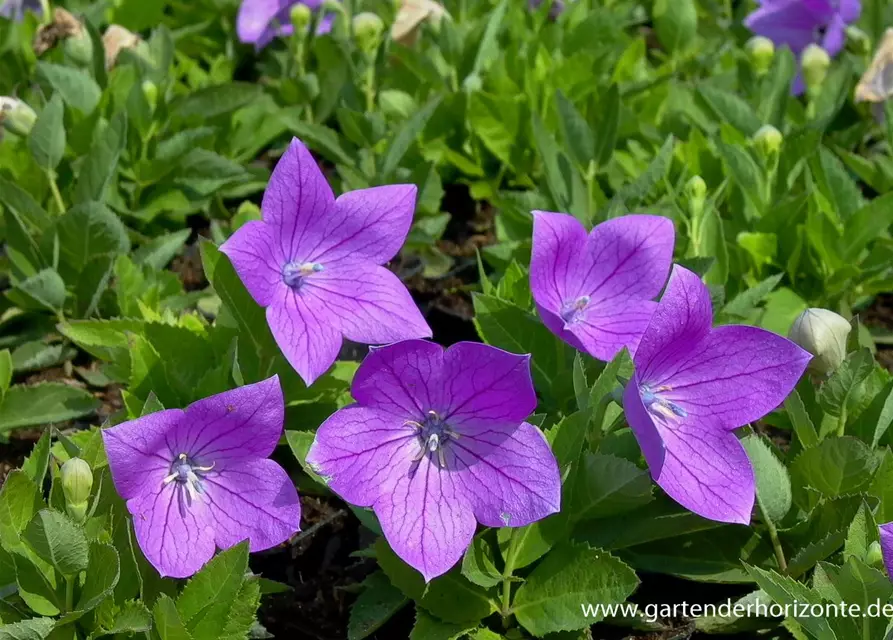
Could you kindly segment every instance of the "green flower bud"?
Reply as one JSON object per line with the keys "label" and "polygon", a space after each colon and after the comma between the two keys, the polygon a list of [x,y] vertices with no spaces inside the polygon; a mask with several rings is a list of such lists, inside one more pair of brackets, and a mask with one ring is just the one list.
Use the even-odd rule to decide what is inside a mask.
{"label": "green flower bud", "polygon": [[93,480],[93,475],[89,465],[83,460],[79,458],[70,458],[61,468],[61,479],[63,491],[66,499],[66,507],[70,516],[78,522],[82,522],[86,515],[86,511],[92,488]]}
{"label": "green flower bud", "polygon": [[33,109],[25,103],[15,98],[0,96],[0,124],[7,130],[16,135],[24,137],[29,134],[36,120],[37,116]]}
{"label": "green flower bud", "polygon": [[63,46],[63,49],[67,57],[73,61],[77,65],[86,67],[92,63],[93,51],[93,45],[89,36],[85,31],[80,34],[66,39]]}
{"label": "green flower bud", "polygon": [[295,34],[301,35],[305,35],[312,19],[312,12],[308,6],[304,4],[295,4],[290,11],[290,20],[295,30]]}
{"label": "green flower bud", "polygon": [[358,47],[368,55],[372,55],[377,49],[381,41],[382,34],[384,30],[384,24],[380,17],[373,13],[369,12],[362,12],[353,17],[352,23],[354,34]]}
{"label": "green flower bud", "polygon": [[830,56],[823,48],[815,44],[810,44],[804,50],[801,56],[801,63],[804,79],[808,92],[813,95],[820,91],[828,72],[831,62]]}
{"label": "green flower bud", "polygon": [[846,45],[849,50],[861,56],[869,56],[872,52],[872,45],[870,37],[864,31],[853,25],[849,25],[846,29]]}
{"label": "green flower bud", "polygon": [[141,88],[145,98],[150,107],[153,112],[157,106],[158,96],[158,88],[156,84],[150,80],[146,80],[142,82]]}
{"label": "green flower bud", "polygon": [[685,188],[686,194],[691,201],[700,203],[702,207],[707,193],[707,185],[701,176],[695,175],[687,181]]}
{"label": "green flower bud", "polygon": [[482,89],[483,83],[480,75],[476,73],[472,73],[467,76],[463,82],[463,87],[468,93],[479,91]]}
{"label": "green flower bud", "polygon": [[819,374],[829,374],[836,370],[846,357],[847,349],[847,337],[852,327],[846,319],[831,311],[819,308],[810,308],[801,313],[794,322],[789,333],[789,338],[814,356],[809,365],[810,370]]}
{"label": "green flower bud", "polygon": [[761,76],[767,73],[771,66],[775,55],[775,44],[769,39],[762,36],[754,36],[746,43],[746,48],[752,67],[757,75]]}
{"label": "green flower bud", "polygon": [[762,155],[766,157],[771,157],[777,155],[780,151],[783,140],[783,136],[780,131],[773,126],[768,124],[762,126],[754,135],[752,139],[753,144]]}
{"label": "green flower bud", "polygon": [[880,568],[884,565],[882,548],[879,542],[875,541],[870,544],[870,545],[866,553],[865,562],[870,566]]}

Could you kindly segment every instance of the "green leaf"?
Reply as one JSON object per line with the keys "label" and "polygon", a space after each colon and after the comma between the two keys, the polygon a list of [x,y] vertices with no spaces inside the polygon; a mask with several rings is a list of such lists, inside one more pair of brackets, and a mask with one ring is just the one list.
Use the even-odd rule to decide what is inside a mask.
{"label": "green leaf", "polygon": [[66,298],[65,283],[57,271],[53,269],[48,268],[40,271],[36,274],[17,283],[12,291],[7,292],[7,296],[14,304],[24,309],[39,309],[57,311],[63,307]]}
{"label": "green leaf", "polygon": [[760,122],[773,125],[781,131],[784,124],[784,116],[791,93],[790,87],[798,66],[794,55],[788,48],[777,48],[773,60],[773,65],[765,77],[758,106],[758,115]]}
{"label": "green leaf", "polygon": [[333,130],[323,125],[307,122],[303,118],[303,112],[294,112],[285,110],[280,116],[283,122],[290,132],[300,138],[312,150],[321,154],[331,161],[351,167],[356,165],[355,159],[342,147],[338,134]]}
{"label": "green leaf", "polygon": [[92,201],[99,202],[104,201],[106,191],[116,173],[119,160],[124,149],[127,137],[127,119],[125,113],[119,112],[103,130],[98,134],[87,156],[83,159],[73,197],[74,204],[79,204]]}
{"label": "green leaf", "polygon": [[589,197],[579,171],[556,142],[539,117],[534,112],[532,123],[534,139],[536,147],[543,164],[543,170],[551,197],[558,210],[568,212],[585,224],[589,224],[591,220]]}
{"label": "green leaf", "polygon": [[258,578],[251,578],[244,581],[234,601],[231,609],[227,617],[226,624],[220,636],[221,639],[236,638],[247,638],[252,627],[256,621],[257,611],[260,605],[261,595],[261,589]]}
{"label": "green leaf", "polygon": [[573,518],[579,520],[585,520],[617,515],[637,508],[651,501],[653,487],[649,472],[639,468],[630,461],[610,455],[593,452],[585,452],[583,459],[583,464],[575,475],[575,483],[573,488],[571,509]]}
{"label": "green leaf", "polygon": [[21,468],[38,487],[42,486],[48,469],[50,456],[51,433],[50,429],[46,429],[30,454],[23,463]]}
{"label": "green leaf", "polygon": [[402,561],[391,549],[383,538],[379,538],[375,544],[375,552],[379,565],[389,579],[391,583],[420,606],[442,620],[455,623],[476,622],[493,613],[496,609],[484,590],[465,579],[457,568],[434,580],[426,586],[424,579],[417,571]]}
{"label": "green leaf", "polygon": [[556,94],[556,103],[559,116],[559,120],[565,145],[571,156],[580,168],[586,170],[591,162],[595,160],[594,153],[595,149],[594,134],[585,119],[570,100],[559,90]]}
{"label": "green leaf", "polygon": [[401,609],[406,605],[408,601],[401,591],[392,585],[384,573],[377,571],[366,578],[363,582],[364,589],[359,595],[351,608],[347,633],[348,640],[363,640],[374,633]]}
{"label": "green leaf", "polygon": [[757,567],[746,566],[748,571],[762,590],[764,591],[777,603],[791,606],[794,618],[817,640],[838,640],[828,624],[826,618],[798,615],[794,603],[806,604],[821,604],[822,600],[817,594],[806,586],[789,577],[780,575],[773,571],[764,570]]}
{"label": "green leaf", "polygon": [[696,3],[692,0],[655,0],[652,12],[655,30],[659,41],[671,54],[691,48],[696,37],[698,20]]}
{"label": "green leaf", "polygon": [[[35,557],[33,561],[24,555],[12,554],[15,568],[18,593],[32,611],[44,616],[57,616],[63,606],[57,592],[57,585],[52,568],[41,563],[40,568],[36,564],[39,560]],[[77,617],[76,613],[73,617]]]}
{"label": "green leaf", "polygon": [[504,164],[511,165],[512,161],[512,152],[518,139],[520,128],[520,106],[516,100],[506,97],[493,96],[479,92],[473,92],[469,98],[467,116],[468,122],[474,134],[478,136],[486,148]]}
{"label": "green leaf", "polygon": [[56,92],[39,115],[28,137],[28,144],[32,155],[39,166],[45,170],[52,170],[57,167],[63,156],[66,144],[66,135],[63,121],[64,107],[61,96]]}
{"label": "green leaf", "polygon": [[499,52],[498,36],[504,25],[504,19],[509,5],[508,0],[502,0],[490,14],[474,60],[471,76],[477,76],[481,74],[497,56]]}
{"label": "green leaf", "polygon": [[806,449],[791,463],[791,471],[805,486],[812,487],[827,497],[835,497],[858,492],[867,488],[878,468],[880,460],[866,445],[856,438],[847,436],[827,438],[815,446]]}
{"label": "green leaf", "polygon": [[103,625],[103,630],[105,634],[122,634],[145,633],[150,631],[152,627],[152,614],[142,602],[138,601],[131,601],[125,603],[115,614],[110,624]]}
{"label": "green leaf", "polygon": [[130,244],[126,228],[117,216],[104,205],[97,202],[88,202],[71,209],[58,220],[56,228],[60,244],[59,251],[60,269],[67,269],[80,274],[90,262],[98,256],[107,255],[114,256],[128,252]]}
{"label": "green leaf", "polygon": [[803,402],[797,390],[794,390],[785,400],[784,405],[785,409],[789,416],[796,435],[802,447],[806,448],[818,444],[819,440],[818,433]]}
{"label": "green leaf", "polygon": [[34,618],[13,623],[0,625],[0,640],[43,640],[49,636],[55,625],[55,620],[48,618]]}
{"label": "green leaf", "polygon": [[399,128],[388,146],[383,158],[379,174],[381,181],[386,182],[390,180],[411,146],[424,129],[429,120],[441,102],[442,96],[436,96],[430,100]]}
{"label": "green leaf", "polygon": [[756,479],[757,498],[765,514],[775,523],[780,522],[791,508],[793,499],[790,476],[785,466],[776,456],[768,444],[759,436],[751,434],[741,441],[752,463]]}
{"label": "green leaf", "polygon": [[854,390],[866,380],[875,367],[874,357],[868,348],[864,348],[848,356],[827,382],[821,388],[818,395],[819,402],[824,410],[832,416],[846,415],[847,402]]}
{"label": "green leaf", "polygon": [[854,213],[845,223],[843,257],[846,262],[857,262],[862,252],[872,240],[883,237],[893,222],[893,193],[888,193],[872,200],[865,206]]}
{"label": "green leaf", "polygon": [[90,414],[99,406],[99,402],[87,391],[61,383],[43,382],[32,385],[15,385],[9,388],[0,407],[0,432],[20,427],[62,422]]}
{"label": "green leaf", "polygon": [[717,150],[733,180],[758,212],[762,212],[765,205],[763,193],[763,174],[753,157],[742,147],[717,141],[716,144]]}
{"label": "green leaf", "polygon": [[643,172],[634,180],[619,190],[605,208],[602,213],[604,218],[612,218],[626,213],[625,209],[637,206],[651,193],[655,186],[663,181],[672,163],[675,142],[672,136],[669,136]]}
{"label": "green leaf", "polygon": [[717,119],[728,123],[747,137],[752,136],[763,124],[759,117],[752,109],[749,104],[735,94],[705,83],[700,83],[697,88],[697,93]]}
{"label": "green leaf", "polygon": [[24,549],[22,534],[31,520],[45,505],[39,488],[23,470],[13,470],[8,475],[0,491],[0,542],[7,551],[16,551]]}
{"label": "green leaf", "polygon": [[67,104],[87,115],[95,109],[99,102],[101,95],[101,90],[97,83],[88,73],[76,68],[47,62],[39,61],[37,65],[37,72]]}
{"label": "green leaf", "polygon": [[757,307],[777,286],[785,274],[781,273],[769,277],[754,286],[739,294],[723,307],[722,313],[726,315],[742,318],[747,318]]}
{"label": "green leaf", "polygon": [[21,343],[12,353],[13,368],[16,373],[47,369],[57,366],[77,356],[77,351],[64,343],[56,344],[48,344],[41,340]]}
{"label": "green leaf", "polygon": [[478,625],[475,624],[469,625],[469,623],[447,623],[429,615],[422,609],[417,609],[416,620],[412,630],[409,636],[409,640],[458,640]]}
{"label": "green leaf", "polygon": [[852,557],[862,561],[866,560],[869,548],[874,543],[879,541],[879,530],[873,514],[867,503],[863,502],[855,517],[850,525],[844,547],[843,556],[845,560]]}
{"label": "green leaf", "polygon": [[11,355],[9,349],[0,350],[0,402],[8,389],[12,380],[12,378],[14,367]]}
{"label": "green leaf", "polygon": [[177,610],[181,619],[185,622],[188,630],[196,638],[217,638],[226,625],[227,617],[241,588],[247,567],[248,555],[248,546],[246,541],[220,553],[204,566],[204,568],[189,581],[177,600]]}
{"label": "green leaf", "polygon": [[207,121],[218,116],[234,111],[257,100],[263,92],[262,85],[244,82],[234,82],[200,89],[187,94],[176,100],[171,106],[171,117],[177,119],[186,119],[195,118]]}
{"label": "green leaf", "polygon": [[29,192],[13,182],[7,180],[0,176],[0,203],[13,210],[19,218],[31,232],[39,232],[46,228],[51,220],[49,215]]}
{"label": "green leaf", "polygon": [[851,429],[852,433],[875,449],[893,422],[893,382],[890,382],[876,395],[869,405],[857,418]]}
{"label": "green leaf", "polygon": [[134,251],[132,258],[136,264],[145,265],[156,271],[164,269],[182,249],[191,234],[191,229],[183,229],[173,233],[160,235],[154,238]]}
{"label": "green leaf", "polygon": [[594,157],[599,167],[604,167],[609,163],[613,154],[619,127],[621,104],[620,93],[616,84],[612,84],[599,105],[600,115],[594,138]]}
{"label": "green leaf", "polygon": [[90,546],[87,576],[75,609],[80,612],[90,611],[111,595],[119,579],[120,567],[119,555],[115,548],[111,545],[93,542]]}
{"label": "green leaf", "polygon": [[486,535],[482,534],[476,537],[466,551],[461,566],[461,572],[471,582],[485,588],[490,588],[502,582],[503,576],[496,568],[494,551]]}
{"label": "green leaf", "polygon": [[24,531],[24,538],[39,557],[51,565],[64,576],[73,576],[87,568],[89,551],[88,541],[82,529],[60,512],[45,509],[37,513]]}
{"label": "green leaf", "polygon": [[163,593],[156,602],[153,609],[153,619],[155,624],[155,628],[161,640],[192,640],[192,636],[187,629],[180,617],[175,602]]}
{"label": "green leaf", "polygon": [[633,592],[640,583],[634,571],[621,561],[607,552],[591,549],[584,545],[565,544],[556,548],[537,566],[517,592],[514,598],[511,610],[525,629],[537,636],[560,631],[583,629],[599,621],[599,617],[585,616],[581,609],[581,603],[608,605],[623,603]]}

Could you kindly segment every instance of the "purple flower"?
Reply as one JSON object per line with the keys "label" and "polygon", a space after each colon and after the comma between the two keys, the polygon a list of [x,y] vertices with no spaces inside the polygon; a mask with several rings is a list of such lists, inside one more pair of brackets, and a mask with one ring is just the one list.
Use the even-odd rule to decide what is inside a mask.
{"label": "purple flower", "polygon": [[655,481],[671,498],[703,517],[723,522],[749,523],[755,495],[754,473],[749,459],[733,430],[762,417],[778,406],[796,385],[811,356],[791,341],[759,328],[747,326],[724,326],[712,329],[712,308],[708,289],[694,273],[677,266],[672,272],[667,288],[633,356],[635,372],[626,389],[623,400],[625,415],[641,447]]}
{"label": "purple flower", "polygon": [[[565,8],[563,0],[552,0],[552,2],[549,11],[549,17],[554,20],[563,12]],[[528,0],[528,5],[531,10],[536,10],[547,0]]]}
{"label": "purple flower", "polygon": [[0,2],[0,16],[18,22],[23,19],[25,11],[30,11],[38,15],[42,15],[42,6],[40,0],[5,0],[5,2]]}
{"label": "purple flower", "polygon": [[[798,57],[809,44],[818,44],[831,56],[837,55],[844,47],[846,36],[846,26],[859,19],[861,12],[861,4],[859,0],[758,0],[760,7],[745,19],[745,25],[756,34],[769,38],[777,45],[787,45]],[[794,82],[793,91],[798,95],[804,91],[803,77],[798,75]]]}
{"label": "purple flower", "polygon": [[889,578],[893,581],[893,522],[879,525],[880,542],[883,558]]}
{"label": "purple flower", "polygon": [[665,284],[672,261],[675,228],[669,219],[651,215],[631,215],[610,220],[596,226],[588,235],[580,221],[566,214],[534,211],[533,245],[530,272],[530,285],[538,311],[546,326],[564,341],[600,360],[610,361],[624,346],[634,349],[647,325],[656,306],[653,301]]}
{"label": "purple flower", "polygon": [[362,344],[383,344],[411,338],[430,337],[432,333],[402,282],[382,265],[397,254],[411,226],[417,189],[414,185],[392,185],[352,191],[336,199],[310,152],[295,138],[275,169],[262,201],[262,220],[246,223],[222,246],[252,297],[263,307],[273,336],[289,362],[309,386],[334,363],[342,344],[342,337]]}
{"label": "purple flower", "polygon": [[472,541],[477,522],[490,527],[523,526],[560,510],[560,479],[556,461],[540,430],[523,420],[536,408],[536,398],[529,371],[529,358],[477,343],[460,342],[445,350],[437,344],[413,339],[373,350],[358,369],[351,390],[357,403],[337,411],[320,428],[307,459],[337,493],[354,505],[373,508],[392,549],[429,581],[451,569]]}
{"label": "purple flower", "polygon": [[[305,5],[314,12],[320,10],[324,0],[242,0],[237,17],[237,33],[241,42],[253,44],[257,50],[264,48],[277,36],[290,36],[294,31],[290,18],[291,9],[294,5],[301,4]],[[319,22],[316,31],[317,35],[329,33],[334,21],[334,14],[329,13],[323,16]]]}
{"label": "purple flower", "polygon": [[301,508],[295,486],[285,471],[268,457],[278,444],[284,420],[284,401],[277,376],[197,401],[185,409],[162,410],[102,431],[114,483],[132,516],[137,540],[147,560],[164,576],[183,578],[194,574],[214,555],[215,548],[226,549],[248,538],[251,552],[266,549],[288,540],[299,528]]}

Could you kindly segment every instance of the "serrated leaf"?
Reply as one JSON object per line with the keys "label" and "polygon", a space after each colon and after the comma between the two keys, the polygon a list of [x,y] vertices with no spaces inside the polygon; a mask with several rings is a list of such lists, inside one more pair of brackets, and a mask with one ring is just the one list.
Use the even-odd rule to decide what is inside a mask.
{"label": "serrated leaf", "polygon": [[34,618],[13,623],[0,625],[0,640],[43,640],[49,636],[55,625],[55,620],[48,618]]}
{"label": "serrated leaf", "polygon": [[594,519],[617,515],[637,508],[651,501],[653,487],[649,473],[627,460],[610,455],[593,452],[586,452],[583,457],[583,463],[576,475],[572,496],[572,517],[577,520]]}
{"label": "serrated leaf", "polygon": [[243,542],[220,553],[205,565],[203,569],[190,580],[177,600],[177,611],[191,634],[197,638],[218,637],[225,627],[228,615],[239,592],[247,569],[248,553],[248,542]]}
{"label": "serrated leaf", "polygon": [[87,538],[82,529],[60,512],[44,509],[36,514],[24,531],[24,539],[39,557],[51,565],[63,576],[74,576],[88,567],[89,547]]}
{"label": "serrated leaf", "polygon": [[35,484],[38,487],[42,487],[49,466],[51,443],[50,429],[45,429],[37,443],[23,463],[21,468]]}
{"label": "serrated leaf", "polygon": [[351,608],[347,632],[348,640],[363,640],[374,633],[401,609],[407,604],[408,600],[400,590],[393,586],[384,573],[378,571],[367,577],[363,582],[364,589],[359,595]]}
{"label": "serrated leaf", "polygon": [[604,605],[620,604],[633,593],[639,583],[634,571],[621,561],[607,552],[591,549],[584,545],[565,544],[555,548],[534,570],[517,592],[513,600],[511,609],[522,626],[535,635],[586,628],[599,621],[599,617],[585,616],[581,609],[581,603],[596,603]]}
{"label": "serrated leaf", "polygon": [[39,488],[23,470],[13,470],[8,475],[0,491],[0,542],[7,551],[23,550],[22,533],[32,519],[45,505]]}
{"label": "serrated leaf", "polygon": [[384,155],[379,173],[382,181],[390,180],[408,150],[422,132],[442,100],[441,96],[436,96],[421,108],[397,130],[393,138],[390,142]]}
{"label": "serrated leaf", "polygon": [[767,278],[756,285],[739,294],[723,307],[722,312],[724,314],[741,318],[747,318],[757,307],[777,286],[785,274],[777,274]]}
{"label": "serrated leaf", "polygon": [[152,614],[142,602],[138,601],[131,601],[125,603],[114,615],[111,624],[102,628],[106,634],[123,634],[144,633],[150,631],[152,627]]}
{"label": "serrated leaf", "polygon": [[806,449],[791,463],[791,472],[806,486],[812,487],[827,497],[835,497],[858,492],[869,486],[880,463],[879,458],[860,440],[848,436],[827,438],[815,446]]}
{"label": "serrated leaf", "polygon": [[60,422],[77,418],[91,414],[99,405],[99,401],[86,391],[66,384],[51,382],[44,382],[33,385],[15,385],[9,388],[0,407],[0,432],[20,427]]}
{"label": "serrated leaf", "polygon": [[156,602],[153,609],[153,618],[155,625],[155,629],[159,635],[161,640],[192,640],[192,636],[180,618],[176,605],[167,595],[162,594]]}
{"label": "serrated leaf", "polygon": [[47,267],[34,275],[16,283],[14,289],[6,294],[10,301],[21,308],[26,309],[60,311],[64,305],[66,297],[65,283],[57,271]]}
{"label": "serrated leaf", "polygon": [[784,465],[775,455],[767,443],[759,436],[752,434],[741,440],[753,467],[756,479],[757,498],[764,513],[775,523],[780,522],[791,508],[793,500],[791,482],[787,469]]}
{"label": "serrated leaf", "polygon": [[260,603],[260,585],[257,579],[245,579],[234,601],[232,608],[227,617],[226,625],[219,636],[220,640],[239,640],[248,637],[250,630],[256,621],[256,616]]}
{"label": "serrated leaf", "polygon": [[165,268],[181,250],[190,236],[191,229],[183,229],[176,232],[155,237],[147,243],[142,245],[133,252],[132,258],[136,264],[149,266],[152,270],[160,270]]}
{"label": "serrated leaf", "polygon": [[28,137],[28,145],[32,155],[39,166],[45,170],[53,170],[57,167],[63,156],[66,144],[66,136],[63,120],[64,106],[61,94],[55,93],[40,113]]}
{"label": "serrated leaf", "polygon": [[99,202],[104,201],[106,191],[116,173],[120,156],[125,146],[127,135],[127,119],[125,113],[119,112],[96,138],[90,150],[82,162],[78,175],[78,180],[74,191],[73,200],[76,205],[92,201]]}
{"label": "serrated leaf", "polygon": [[852,393],[871,373],[875,366],[874,355],[866,348],[849,355],[831,377],[821,388],[818,395],[819,402],[824,410],[832,416],[845,415],[847,403]]}
{"label": "serrated leaf", "polygon": [[416,621],[409,635],[409,640],[457,640],[476,627],[467,623],[446,623],[428,614],[423,610],[417,609]]}
{"label": "serrated leaf", "polygon": [[120,572],[120,562],[117,550],[111,545],[93,542],[90,546],[86,581],[83,586],[76,607],[77,612],[87,612],[99,605],[105,598],[109,597],[117,584]]}
{"label": "serrated leaf", "polygon": [[563,139],[567,148],[577,165],[585,170],[595,160],[594,153],[595,148],[594,135],[585,119],[573,103],[559,90],[556,94],[556,102]]}
{"label": "serrated leaf", "polygon": [[93,78],[85,72],[77,68],[46,62],[40,60],[37,64],[37,74],[44,79],[67,104],[87,115],[95,109],[101,97],[101,89]]}
{"label": "serrated leaf", "polygon": [[466,551],[461,566],[461,572],[471,582],[485,588],[490,588],[502,582],[503,576],[496,568],[494,551],[485,534],[476,536]]}
{"label": "serrated leaf", "polygon": [[[797,602],[805,604],[821,604],[821,598],[807,587],[789,577],[780,575],[774,572],[761,569],[757,567],[747,566],[748,571],[763,591],[767,593],[775,602],[783,605],[787,604],[796,609],[793,605]],[[792,611],[794,618],[817,640],[838,640],[828,624],[827,620],[821,617],[803,616],[798,616],[796,611]]]}

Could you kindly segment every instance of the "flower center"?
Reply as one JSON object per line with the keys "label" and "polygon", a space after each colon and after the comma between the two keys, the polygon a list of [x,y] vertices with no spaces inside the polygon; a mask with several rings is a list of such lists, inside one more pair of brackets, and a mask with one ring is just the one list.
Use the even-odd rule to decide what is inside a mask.
{"label": "flower center", "polygon": [[579,318],[580,313],[586,308],[590,301],[590,296],[584,295],[573,300],[564,302],[562,306],[560,314],[563,320],[568,324],[572,323]]}
{"label": "flower center", "polygon": [[290,287],[297,290],[302,286],[306,278],[314,273],[318,273],[324,271],[324,267],[321,263],[292,261],[284,265],[282,272],[282,278],[285,284]]}
{"label": "flower center", "polygon": [[419,446],[419,451],[413,461],[418,463],[425,455],[436,456],[441,469],[446,467],[445,448],[450,440],[456,440],[460,437],[434,410],[429,410],[423,422],[409,421],[404,423],[415,428]]}
{"label": "flower center", "polygon": [[687,417],[687,411],[675,403],[662,397],[661,393],[672,390],[671,387],[665,386],[654,388],[647,384],[640,384],[640,396],[645,407],[653,416],[665,421],[668,419],[674,419]]}
{"label": "flower center", "polygon": [[181,490],[185,490],[188,504],[200,494],[204,493],[202,480],[205,474],[211,471],[214,467],[214,462],[209,466],[199,466],[190,458],[185,453],[181,453],[171,464],[170,475],[164,478],[163,484],[176,483],[176,487]]}

